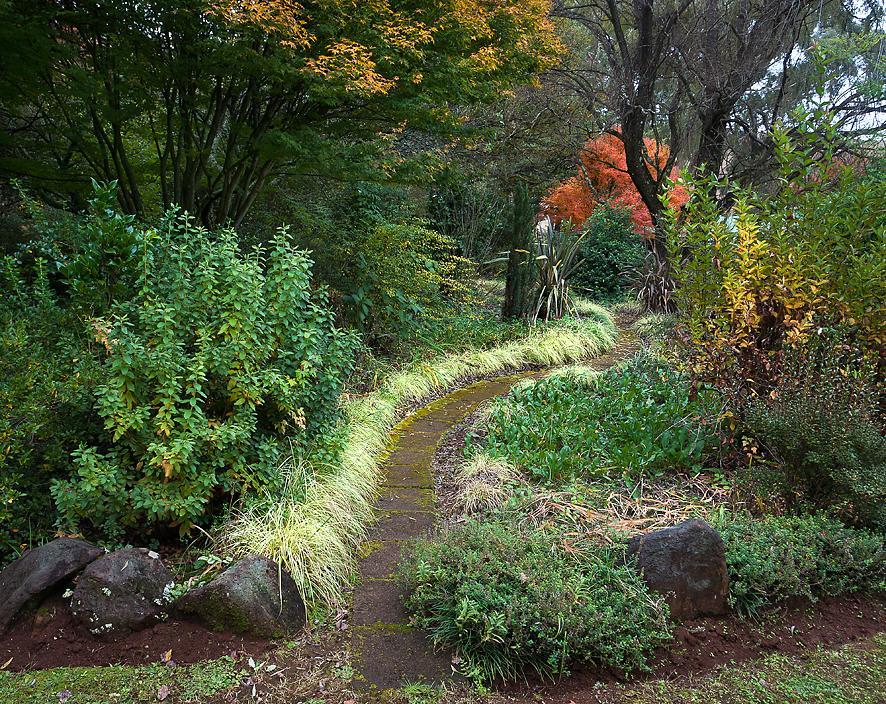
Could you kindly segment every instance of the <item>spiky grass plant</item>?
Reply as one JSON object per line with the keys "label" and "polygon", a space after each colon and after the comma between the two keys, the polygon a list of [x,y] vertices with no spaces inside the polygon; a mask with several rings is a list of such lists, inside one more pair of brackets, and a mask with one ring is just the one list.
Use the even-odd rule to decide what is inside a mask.
{"label": "spiky grass plant", "polygon": [[280,562],[298,584],[308,604],[339,604],[354,570],[356,550],[366,537],[366,527],[371,521],[380,478],[379,467],[389,441],[389,434],[407,408],[440,390],[453,387],[472,378],[518,369],[524,366],[554,367],[586,360],[612,348],[618,334],[613,318],[604,308],[581,320],[565,320],[532,330],[525,338],[495,348],[448,356],[390,376],[374,393],[347,403],[344,412],[342,450],[335,466],[321,466],[301,473],[310,476],[303,491],[288,491],[237,511],[221,529],[216,539],[219,551],[236,557],[258,553]]}
{"label": "spiky grass plant", "polygon": [[536,284],[534,310],[531,315],[532,321],[558,319],[568,314],[571,303],[569,293],[570,278],[583,262],[580,256],[580,244],[587,233],[576,233],[568,224],[556,229],[549,219],[537,231],[537,238],[535,244]]}

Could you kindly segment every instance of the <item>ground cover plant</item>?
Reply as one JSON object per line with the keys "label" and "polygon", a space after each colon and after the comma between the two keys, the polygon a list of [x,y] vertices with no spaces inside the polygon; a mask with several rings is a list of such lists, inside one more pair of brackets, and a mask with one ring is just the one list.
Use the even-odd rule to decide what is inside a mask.
{"label": "ground cover plant", "polygon": [[811,599],[860,591],[879,592],[886,590],[886,544],[882,533],[850,528],[833,519],[822,516],[769,516],[761,518],[726,514],[714,522],[725,543],[727,565],[730,578],[730,603],[743,615],[756,615],[764,608],[794,597]]}
{"label": "ground cover plant", "polygon": [[500,679],[514,679],[530,668],[546,676],[562,675],[574,665],[608,666],[626,671],[644,668],[649,651],[669,638],[667,605],[648,591],[639,575],[624,564],[623,553],[617,549],[580,548],[561,535],[515,529],[513,525],[473,523],[445,534],[440,540],[421,542],[401,568],[409,594],[407,605],[414,614],[414,620],[439,647],[454,649],[461,661],[460,671],[479,683]]}
{"label": "ground cover plant", "polygon": [[654,477],[666,471],[699,471],[716,445],[717,396],[710,390],[693,391],[687,377],[659,360],[641,355],[624,365],[607,371],[592,379],[574,375],[559,375],[517,389],[507,398],[493,404],[490,412],[487,433],[478,449],[491,456],[506,460],[538,480],[551,483],[598,478],[635,483],[644,476]]}

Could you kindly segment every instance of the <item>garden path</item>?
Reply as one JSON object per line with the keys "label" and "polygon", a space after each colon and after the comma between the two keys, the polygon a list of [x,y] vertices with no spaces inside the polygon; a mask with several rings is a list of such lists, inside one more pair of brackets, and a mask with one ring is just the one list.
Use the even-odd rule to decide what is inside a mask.
{"label": "garden path", "polygon": [[[390,452],[382,467],[384,479],[377,507],[379,518],[364,546],[359,567],[360,581],[354,593],[350,621],[354,665],[358,680],[364,687],[382,690],[413,682],[438,682],[454,677],[452,656],[434,652],[425,634],[409,625],[409,617],[403,604],[404,592],[395,577],[401,551],[409,542],[431,534],[437,522],[432,465],[437,448],[447,432],[489,399],[506,394],[516,382],[529,377],[541,377],[545,372],[531,371],[476,382],[436,400],[408,417],[395,428],[392,434]],[[637,349],[633,344],[621,345],[611,352],[596,359],[589,365],[601,371]]]}

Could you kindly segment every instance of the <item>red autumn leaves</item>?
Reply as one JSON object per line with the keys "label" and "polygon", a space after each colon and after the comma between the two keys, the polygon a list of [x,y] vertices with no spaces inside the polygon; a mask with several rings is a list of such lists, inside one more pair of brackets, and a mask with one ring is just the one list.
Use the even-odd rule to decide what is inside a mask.
{"label": "red autumn leaves", "polygon": [[[542,204],[544,214],[550,216],[555,223],[570,219],[574,225],[580,225],[600,206],[607,203],[611,206],[627,208],[631,211],[635,231],[646,236],[652,236],[652,223],[649,211],[643,202],[627,171],[624,147],[620,138],[610,134],[605,134],[586,142],[580,154],[580,164],[577,175],[564,181],[549,192]],[[650,160],[649,170],[657,169],[659,173],[668,161],[669,147],[650,138],[645,138],[645,147]],[[670,205],[678,207],[683,205],[689,197],[685,187],[677,185],[670,192]],[[674,167],[669,175],[672,180],[677,180],[678,170]]]}

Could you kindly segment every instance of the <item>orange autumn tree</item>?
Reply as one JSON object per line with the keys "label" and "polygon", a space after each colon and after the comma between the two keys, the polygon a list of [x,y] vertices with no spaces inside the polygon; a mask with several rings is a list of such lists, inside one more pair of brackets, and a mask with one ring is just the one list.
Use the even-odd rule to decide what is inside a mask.
{"label": "orange autumn tree", "polygon": [[[617,135],[604,134],[586,142],[579,156],[578,173],[552,189],[542,202],[542,211],[556,223],[568,220],[578,227],[602,204],[629,209],[636,233],[648,238],[653,237],[653,225],[650,213],[643,201],[627,170],[624,144]],[[651,173],[657,178],[668,161],[670,151],[669,146],[646,137],[644,141]],[[680,207],[687,201],[688,195],[684,187],[677,185],[670,191],[669,202],[674,207]],[[675,182],[679,174],[674,167],[669,175]]]}

